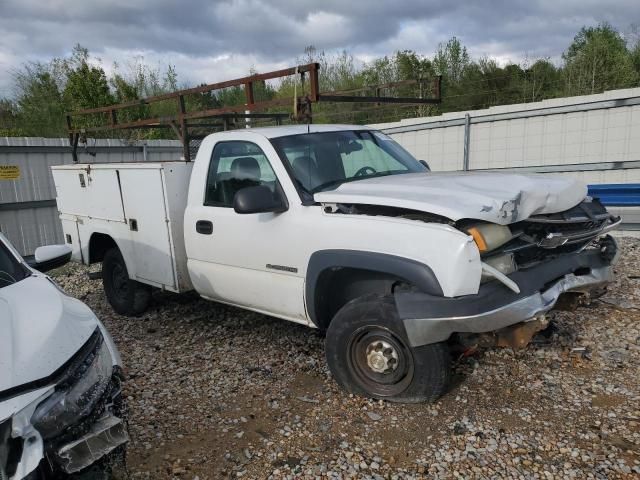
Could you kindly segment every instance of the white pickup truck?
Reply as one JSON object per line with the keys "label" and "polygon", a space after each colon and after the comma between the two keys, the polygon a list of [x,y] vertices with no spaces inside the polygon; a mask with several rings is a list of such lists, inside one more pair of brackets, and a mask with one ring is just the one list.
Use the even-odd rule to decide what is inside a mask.
{"label": "white pickup truck", "polygon": [[508,173],[431,173],[426,163],[417,160],[387,136],[364,126],[303,125],[215,132],[204,139],[194,162],[172,161],[153,163],[80,164],[53,167],[58,206],[67,243],[73,246],[73,258],[86,264],[101,262],[105,294],[116,313],[139,315],[149,304],[152,287],[179,293],[194,289],[205,298],[326,330],[326,356],[335,379],[348,391],[394,401],[434,400],[446,390],[450,370],[449,350],[452,343],[472,344],[476,339],[537,325],[532,332],[544,326],[543,314],[553,308],[561,293],[598,291],[610,280],[618,246],[606,233],[619,223],[597,200],[589,198],[585,186],[572,178]]}

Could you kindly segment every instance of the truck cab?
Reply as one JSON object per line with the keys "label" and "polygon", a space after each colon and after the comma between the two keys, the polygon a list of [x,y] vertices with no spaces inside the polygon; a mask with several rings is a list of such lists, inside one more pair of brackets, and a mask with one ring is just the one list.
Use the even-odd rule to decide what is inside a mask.
{"label": "truck cab", "polygon": [[[306,291],[307,275],[312,256],[328,250],[395,253],[405,250],[405,254],[421,257],[419,241],[410,246],[401,246],[386,234],[385,223],[394,222],[399,233],[413,225],[405,220],[379,216],[361,216],[353,218],[331,214],[328,207],[314,200],[313,194],[327,188],[339,178],[352,181],[363,179],[377,166],[376,174],[417,172],[423,174],[427,169],[407,154],[406,165],[376,146],[378,132],[331,127],[315,127],[307,133],[307,126],[249,131],[234,131],[212,135],[203,142],[192,173],[185,217],[185,241],[190,277],[196,290],[205,297],[315,326],[327,326],[334,311],[323,302],[316,306],[315,291]],[[414,232],[428,242],[437,240],[438,234],[428,227],[422,232]],[[295,140],[303,136],[318,145],[299,145]],[[468,236],[459,234],[462,243],[469,243]],[[316,160],[315,155],[323,155],[322,163]]]}
{"label": "truck cab", "polygon": [[[585,186],[572,178],[506,173],[433,173],[388,136],[366,127],[334,125],[296,125],[284,127],[236,130],[211,134],[203,140],[194,162],[53,167],[63,228],[74,244],[74,257],[86,263],[102,262],[105,293],[118,313],[137,315],[146,309],[152,287],[179,292],[194,288],[202,297],[321,329],[327,333],[327,361],[336,380],[349,391],[392,401],[432,401],[447,389],[450,343],[526,325],[531,332],[546,326],[544,315],[565,292],[599,292],[611,279],[618,246],[606,233],[620,223],[595,199],[588,198]],[[97,198],[90,190],[99,191],[100,178],[110,178],[113,196]],[[71,193],[83,188],[87,206],[82,213],[71,212],[80,197]],[[112,219],[100,218],[99,211],[114,210]],[[78,187],[78,175],[86,174],[85,186]]]}

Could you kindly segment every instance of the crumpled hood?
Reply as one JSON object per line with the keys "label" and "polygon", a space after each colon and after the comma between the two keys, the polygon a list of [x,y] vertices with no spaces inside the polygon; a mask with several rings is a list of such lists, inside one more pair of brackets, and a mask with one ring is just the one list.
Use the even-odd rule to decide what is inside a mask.
{"label": "crumpled hood", "polygon": [[12,285],[0,289],[0,392],[18,386],[47,377],[53,373],[75,354],[88,339],[98,326],[97,319],[91,310],[80,301],[62,294],[45,275],[33,275]]}
{"label": "crumpled hood", "polygon": [[465,218],[477,219],[504,225],[520,221],[536,214],[554,213],[566,210],[581,202],[587,194],[587,187],[581,181],[565,176],[550,176],[535,174],[528,175],[511,173],[481,172],[459,172],[455,173],[415,173],[385,176],[344,183],[334,190],[316,193],[313,198],[319,203],[344,203],[378,205],[405,208],[440,215],[455,221]]}

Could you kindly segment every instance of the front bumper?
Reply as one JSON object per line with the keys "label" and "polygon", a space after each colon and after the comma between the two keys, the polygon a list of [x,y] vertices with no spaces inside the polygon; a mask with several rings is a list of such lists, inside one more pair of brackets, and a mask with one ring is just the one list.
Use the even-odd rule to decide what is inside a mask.
{"label": "front bumper", "polygon": [[90,431],[80,438],[58,448],[55,454],[59,468],[66,473],[75,473],[93,464],[119,447],[127,443],[129,439],[126,427],[123,421],[114,415],[110,414],[96,421],[91,427]]}
{"label": "front bumper", "polygon": [[595,249],[559,257],[539,266],[512,274],[508,276],[522,287],[518,294],[509,290],[505,286],[495,281],[483,286],[477,295],[454,298],[437,297],[422,293],[402,291],[395,294],[396,306],[405,328],[410,345],[414,347],[445,341],[454,333],[480,333],[491,332],[531,319],[552,309],[556,303],[561,294],[568,292],[587,292],[604,286],[613,279],[613,260]]}
{"label": "front bumper", "polygon": [[119,361],[115,347],[109,347],[109,359],[113,366],[113,371],[106,389],[101,393],[94,391],[90,397],[85,397],[87,412],[76,420],[55,431],[54,435],[48,436],[43,428],[34,417],[34,413],[44,402],[55,394],[57,388],[69,389],[74,387],[69,382],[76,382],[88,374],[80,368],[93,360],[86,360],[97,349],[96,345],[100,342],[99,333],[95,333],[76,354],[64,366],[63,372],[52,380],[51,386],[21,395],[25,400],[24,407],[8,419],[8,423],[0,424],[0,434],[4,425],[9,425],[10,431],[8,456],[2,454],[4,443],[0,444],[0,471],[4,467],[10,479],[19,479],[27,477],[36,469],[47,478],[66,478],[65,474],[72,474],[80,471],[116,450],[121,450],[128,440],[126,425],[126,404],[122,396],[121,387],[122,376],[118,365]]}
{"label": "front bumper", "polygon": [[129,441],[126,425],[124,420],[126,407],[122,397],[119,374],[115,374],[112,379],[110,386],[95,407],[93,413],[78,424],[72,426],[61,436],[53,439],[45,444],[46,455],[51,463],[56,469],[68,474],[76,473],[95,463]]}

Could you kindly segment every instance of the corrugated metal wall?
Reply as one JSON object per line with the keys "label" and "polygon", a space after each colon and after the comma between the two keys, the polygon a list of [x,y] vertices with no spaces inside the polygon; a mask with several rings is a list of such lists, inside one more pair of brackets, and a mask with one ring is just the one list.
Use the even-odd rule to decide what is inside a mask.
{"label": "corrugated metal wall", "polygon": [[[14,180],[0,178],[0,230],[15,246],[22,255],[31,255],[38,246],[64,242],[55,201],[56,194],[50,167],[54,165],[68,164],[72,162],[68,139],[25,138],[0,137],[0,166],[17,166],[21,172],[19,178]],[[100,139],[96,141],[90,141],[88,147],[79,147],[79,162],[83,163],[175,160],[181,157],[182,153],[180,142],[167,140],[150,140],[143,143],[129,143],[119,140]]]}
{"label": "corrugated metal wall", "polygon": [[[426,160],[434,171],[502,169],[571,175],[579,178],[588,184],[617,183],[640,183],[640,88],[610,91],[602,94],[548,100],[532,103],[500,106],[482,110],[448,113],[441,116],[409,119],[400,122],[372,125],[391,136],[419,159]],[[626,224],[640,224],[640,208],[611,208],[622,214]],[[468,146],[468,153],[465,158],[465,142]]]}

